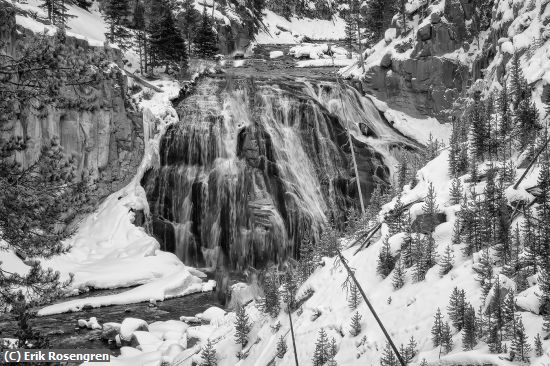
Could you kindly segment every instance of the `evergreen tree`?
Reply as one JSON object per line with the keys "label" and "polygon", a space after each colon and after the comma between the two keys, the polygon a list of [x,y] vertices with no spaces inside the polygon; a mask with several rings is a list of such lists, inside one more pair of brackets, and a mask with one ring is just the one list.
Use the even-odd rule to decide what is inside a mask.
{"label": "evergreen tree", "polygon": [[464,350],[470,350],[474,348],[477,343],[476,336],[476,331],[475,310],[470,304],[465,310],[464,320],[462,341]]}
{"label": "evergreen tree", "polygon": [[68,0],[42,0],[40,7],[46,11],[48,20],[54,25],[60,27],[62,30],[66,28],[66,23],[69,18],[73,18],[74,16],[69,14],[67,6],[72,3]]}
{"label": "evergreen tree", "polygon": [[194,0],[183,0],[181,5],[182,7],[181,12],[178,14],[177,21],[178,28],[180,29],[185,39],[188,48],[186,54],[191,55],[192,51],[191,47],[198,32],[199,25],[201,24],[201,15],[199,11],[195,8],[194,4]]}
{"label": "evergreen tree", "polygon": [[529,209],[524,211],[524,221],[522,227],[522,233],[524,244],[524,254],[523,263],[527,268],[531,268],[531,274],[537,274],[538,270],[538,256],[540,252],[539,243],[535,229],[533,214],[531,210]]}
{"label": "evergreen tree", "polygon": [[523,362],[529,362],[529,354],[531,350],[531,347],[528,342],[528,337],[525,331],[521,316],[517,316],[515,319],[515,329],[514,336],[512,342],[511,350],[513,353],[513,359]]}
{"label": "evergreen tree", "polygon": [[501,337],[498,330],[498,327],[494,326],[489,329],[489,337],[487,342],[489,347],[490,352],[495,354],[499,354],[503,352]]}
{"label": "evergreen tree", "polygon": [[437,220],[438,207],[437,202],[437,198],[433,184],[430,181],[428,188],[428,192],[423,205],[422,210],[426,217],[425,219],[426,227],[428,232],[433,232],[435,228]]}
{"label": "evergreen tree", "polygon": [[214,31],[212,21],[208,15],[205,7],[202,16],[201,23],[196,35],[195,40],[195,46],[197,55],[202,58],[208,59],[213,58],[218,50],[217,45],[216,34]]}
{"label": "evergreen tree", "polygon": [[389,26],[393,16],[397,10],[397,0],[375,0],[367,3],[365,22],[367,29],[367,33],[372,39],[373,43],[375,43],[384,36],[384,32]]}
{"label": "evergreen tree", "polygon": [[456,205],[461,203],[461,201],[463,194],[462,181],[458,178],[454,178],[452,181],[450,191],[450,201],[451,205]]}
{"label": "evergreen tree", "polygon": [[442,328],[441,341],[441,345],[444,349],[445,353],[448,353],[452,351],[453,345],[452,334],[450,326],[448,322],[445,322]]}
{"label": "evergreen tree", "polygon": [[378,257],[377,268],[377,272],[382,278],[386,278],[393,270],[395,265],[395,260],[391,252],[389,241],[387,235],[383,240],[382,247]]}
{"label": "evergreen tree", "polygon": [[403,287],[404,286],[405,276],[405,271],[401,257],[400,257],[396,264],[392,279],[392,284],[394,289],[397,290]]}
{"label": "evergreen tree", "polygon": [[439,154],[440,144],[438,140],[433,138],[433,136],[430,132],[426,148],[426,162],[435,159]]}
{"label": "evergreen tree", "polygon": [[315,345],[315,349],[312,361],[314,366],[323,366],[330,360],[331,356],[331,351],[329,342],[328,337],[324,329],[321,328]]}
{"label": "evergreen tree", "polygon": [[474,96],[474,103],[470,115],[470,125],[472,129],[472,142],[473,152],[478,161],[483,161],[486,150],[486,146],[489,136],[487,121],[485,115],[485,111],[483,103],[481,100],[480,92],[476,92]]}
{"label": "evergreen tree", "polygon": [[453,261],[454,256],[454,252],[451,246],[447,245],[443,256],[440,262],[440,269],[439,273],[441,277],[442,277],[449,273],[452,268],[453,268],[454,260]]}
{"label": "evergreen tree", "polygon": [[386,342],[386,345],[383,352],[382,356],[380,360],[380,366],[398,366],[399,364],[397,359],[389,342]]}
{"label": "evergreen tree", "polygon": [[283,300],[287,305],[287,309],[294,309],[296,302],[296,294],[298,289],[298,285],[296,281],[296,277],[293,270],[289,267],[285,273],[283,279],[284,290],[283,293]]}
{"label": "evergreen tree", "polygon": [[249,322],[249,318],[246,312],[246,310],[243,305],[238,304],[236,309],[235,330],[235,342],[240,345],[244,348],[248,342],[248,334],[250,331],[251,326]]}
{"label": "evergreen tree", "polygon": [[509,138],[512,130],[512,118],[510,108],[510,103],[508,90],[506,81],[503,81],[503,86],[499,94],[498,105],[498,113],[500,118],[499,125],[499,134],[501,138],[501,144],[505,144],[507,139]]}
{"label": "evergreen tree", "polygon": [[265,297],[264,302],[264,308],[263,310],[274,318],[278,316],[280,311],[279,284],[278,286],[277,276],[272,272],[270,271],[266,273],[263,289]]}
{"label": "evergreen tree", "polygon": [[358,289],[353,280],[349,288],[348,297],[348,306],[349,306],[351,310],[356,310],[361,302],[362,299]]}
{"label": "evergreen tree", "polygon": [[544,321],[543,325],[543,329],[546,333],[550,331],[550,312],[549,314],[550,306],[550,266],[547,264],[543,266],[538,277],[538,284],[540,291],[539,295],[538,293],[540,304],[540,311],[543,315],[543,319]]}
{"label": "evergreen tree", "polygon": [[423,359],[421,363],[420,362],[420,366],[428,366],[428,364],[426,360],[427,359]]}
{"label": "evergreen tree", "polygon": [[393,208],[386,216],[385,221],[389,227],[389,235],[392,236],[403,231],[404,221],[403,213],[404,207],[402,200],[402,192],[399,192],[396,198],[396,202]]}
{"label": "evergreen tree", "polygon": [[217,358],[216,351],[210,339],[208,339],[207,342],[206,346],[202,349],[201,356],[202,362],[201,360],[200,366],[216,366],[217,364]]}
{"label": "evergreen tree", "polygon": [[353,46],[357,40],[355,28],[355,22],[351,15],[347,15],[345,18],[345,39],[344,39],[346,47],[348,51],[348,58],[352,58]]}
{"label": "evergreen tree", "polygon": [[541,357],[544,353],[541,338],[539,333],[538,332],[534,340],[535,349],[535,353],[536,357]]}
{"label": "evergreen tree", "polygon": [[400,250],[401,256],[402,261],[405,268],[409,268],[414,265],[414,260],[415,254],[414,256],[413,240],[412,221],[410,211],[407,211],[406,217],[404,221],[404,225],[403,230],[405,234]]}
{"label": "evergreen tree", "polygon": [[353,338],[361,333],[361,325],[360,321],[362,317],[359,313],[360,312],[356,312],[353,316],[352,318],[351,325],[350,333]]}
{"label": "evergreen tree", "polygon": [[515,325],[514,318],[515,320],[515,298],[514,294],[511,290],[506,296],[504,300],[502,312],[502,321],[504,325],[504,331],[507,337],[512,337]]}
{"label": "evergreen tree", "polygon": [[527,95],[524,100],[520,101],[514,113],[515,134],[519,150],[524,149],[530,145],[535,138],[538,130],[540,129],[538,118],[538,110],[536,106],[529,95]]}
{"label": "evergreen tree", "polygon": [[538,191],[539,189],[537,200],[539,204],[537,208],[539,229],[540,229],[539,235],[539,245],[537,254],[543,259],[543,265],[550,266],[549,261],[550,263],[550,153],[548,149],[545,149],[541,158],[539,174],[537,182]]}
{"label": "evergreen tree", "polygon": [[109,43],[118,45],[125,50],[132,35],[131,34],[126,27],[126,21],[130,15],[129,0],[108,0],[105,4],[103,15],[103,17],[107,25],[108,32],[104,34]]}
{"label": "evergreen tree", "polygon": [[318,261],[317,254],[314,247],[310,236],[308,235],[302,239],[300,246],[299,269],[301,280],[301,282],[305,282],[311,275],[315,271],[316,265]]}
{"label": "evergreen tree", "polygon": [[410,362],[417,355],[418,351],[417,347],[417,343],[413,336],[409,339],[409,342],[405,351],[405,357],[407,362]]}
{"label": "evergreen tree", "polygon": [[478,274],[476,278],[479,282],[482,289],[482,294],[484,299],[486,297],[492,285],[493,270],[493,266],[491,260],[488,247],[484,250],[483,250],[479,261],[478,266],[474,267],[474,271]]}
{"label": "evergreen tree", "polygon": [[422,236],[417,234],[413,238],[414,263],[413,274],[414,281],[417,282],[423,281],[428,268],[425,262],[425,249],[426,247]]}
{"label": "evergreen tree", "polygon": [[134,33],[135,43],[140,60],[140,73],[143,74],[147,72],[148,48],[148,36],[146,31],[145,8],[141,1],[136,1],[133,14],[133,21],[132,28],[134,29]]}
{"label": "evergreen tree", "polygon": [[155,54],[155,65],[165,65],[165,72],[169,73],[170,66],[175,64],[182,71],[186,71],[188,67],[188,63],[189,57],[187,51],[187,47],[179,31],[176,27],[172,12],[169,6],[164,5],[160,14],[160,17],[155,20],[156,25],[155,29],[151,32],[150,42],[151,48],[151,52]]}
{"label": "evergreen tree", "polygon": [[287,350],[287,347],[286,342],[283,336],[281,335],[277,343],[277,357],[281,360],[284,356]]}
{"label": "evergreen tree", "polygon": [[441,311],[438,307],[435,317],[434,322],[434,323],[431,330],[432,337],[432,341],[435,348],[441,345],[442,343],[443,325],[443,321]]}
{"label": "evergreen tree", "polygon": [[527,91],[527,84],[522,71],[520,61],[520,57],[518,53],[514,53],[512,59],[510,88],[511,86],[512,101],[514,109],[516,111],[521,101],[525,99]]}

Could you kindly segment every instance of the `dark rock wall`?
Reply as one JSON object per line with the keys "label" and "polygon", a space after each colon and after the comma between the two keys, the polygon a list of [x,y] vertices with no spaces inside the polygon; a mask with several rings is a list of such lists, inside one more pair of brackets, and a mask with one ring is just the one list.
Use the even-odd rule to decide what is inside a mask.
{"label": "dark rock wall", "polygon": [[[141,160],[144,149],[141,113],[128,106],[125,97],[127,81],[125,76],[114,68],[112,77],[87,86],[68,87],[61,90],[61,97],[78,102],[53,105],[28,105],[23,107],[17,119],[9,121],[2,128],[1,137],[5,139],[16,136],[28,139],[27,149],[17,154],[16,158],[25,168],[39,159],[42,147],[49,144],[54,139],[60,142],[67,156],[74,156],[79,173],[90,172],[98,182],[100,196],[104,196],[122,187],[135,175],[135,169]],[[17,58],[20,47],[24,44],[35,41],[35,35],[27,29],[17,27],[13,14],[0,24],[0,42],[3,46],[0,52]],[[76,54],[92,53],[98,51],[84,40],[67,37],[66,46],[74,50]],[[107,56],[116,64],[121,65],[121,53],[115,49],[105,49]]]}

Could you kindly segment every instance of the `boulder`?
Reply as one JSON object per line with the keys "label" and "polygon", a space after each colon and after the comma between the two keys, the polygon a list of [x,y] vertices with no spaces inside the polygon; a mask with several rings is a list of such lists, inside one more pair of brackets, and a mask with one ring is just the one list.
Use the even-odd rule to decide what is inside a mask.
{"label": "boulder", "polygon": [[380,66],[384,68],[390,68],[392,64],[392,54],[388,52],[382,58],[380,62]]}
{"label": "boulder", "polygon": [[207,310],[202,313],[196,315],[196,317],[204,321],[209,322],[215,319],[223,317],[226,313],[226,311],[218,307],[213,306],[213,307],[208,308]]}
{"label": "boulder", "polygon": [[417,38],[421,41],[425,41],[423,42],[430,40],[432,37],[432,26],[431,24],[427,24],[418,29],[417,34]]}
{"label": "boulder", "polygon": [[[429,234],[430,232],[429,228],[430,224],[428,220],[428,214],[420,214],[415,219],[412,224],[412,228],[414,232],[424,233],[425,234]],[[446,222],[446,214],[442,213],[437,213],[435,216],[435,226],[440,224]]]}
{"label": "boulder", "polygon": [[143,320],[135,318],[125,318],[122,323],[120,329],[120,337],[122,341],[130,341],[134,332],[139,331],[148,331],[148,323]]}
{"label": "boulder", "polygon": [[103,325],[103,329],[100,335],[100,339],[106,341],[110,340],[114,340],[117,335],[119,334],[121,325],[119,324],[121,323],[104,323]]}
{"label": "boulder", "polygon": [[439,12],[435,12],[431,14],[430,20],[432,24],[436,24],[441,22],[441,14]]}

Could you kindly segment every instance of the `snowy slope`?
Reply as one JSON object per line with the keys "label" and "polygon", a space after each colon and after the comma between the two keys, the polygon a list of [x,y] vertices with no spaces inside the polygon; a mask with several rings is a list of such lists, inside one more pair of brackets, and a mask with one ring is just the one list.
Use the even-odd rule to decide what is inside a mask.
{"label": "snowy slope", "polygon": [[345,38],[345,23],[343,19],[336,17],[332,20],[324,20],[292,17],[289,21],[283,17],[278,15],[271,11],[265,11],[263,21],[267,29],[261,31],[256,37],[255,41],[260,44],[294,44],[299,43],[306,37],[313,40],[338,40]]}
{"label": "snowy slope", "polygon": [[[67,24],[68,28],[67,35],[73,37],[87,40],[91,46],[103,46],[105,41],[105,35],[107,28],[102,18],[98,8],[98,3],[94,2],[89,12],[74,5],[68,5],[68,12],[71,16],[68,20]],[[45,32],[51,34],[55,33],[56,26],[46,25],[30,17],[18,15],[16,19],[17,24],[34,32],[39,33]],[[47,14],[44,9],[40,8],[41,1],[37,0],[29,0],[24,3],[13,3],[18,7],[34,15],[40,19],[47,19]]]}

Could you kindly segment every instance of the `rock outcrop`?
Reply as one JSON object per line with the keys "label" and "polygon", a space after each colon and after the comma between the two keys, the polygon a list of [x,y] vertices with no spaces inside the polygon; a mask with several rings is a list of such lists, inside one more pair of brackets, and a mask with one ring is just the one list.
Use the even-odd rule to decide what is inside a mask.
{"label": "rock outcrop", "polygon": [[[133,177],[135,169],[141,160],[144,147],[141,114],[131,108],[126,99],[127,80],[118,68],[112,67],[111,75],[96,82],[79,86],[63,87],[60,92],[60,102],[53,105],[30,105],[22,106],[16,119],[3,122],[1,137],[5,140],[12,138],[19,138],[26,142],[26,148],[16,154],[16,160],[24,167],[29,166],[39,159],[43,147],[55,140],[59,142],[67,156],[73,157],[77,170],[77,176],[90,173],[98,183],[100,197],[118,189]],[[17,58],[22,46],[36,41],[36,36],[29,30],[17,26],[13,12],[6,11],[6,21],[0,24],[0,53]],[[85,40],[67,37],[64,44],[76,55],[91,54],[98,52],[98,48],[92,47]],[[115,49],[101,49],[113,63],[121,65],[121,52]]]}

